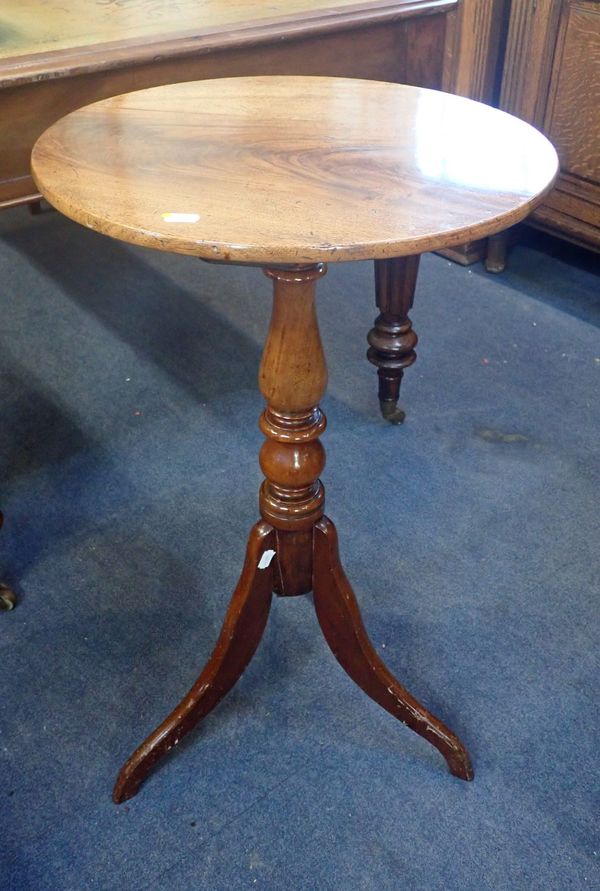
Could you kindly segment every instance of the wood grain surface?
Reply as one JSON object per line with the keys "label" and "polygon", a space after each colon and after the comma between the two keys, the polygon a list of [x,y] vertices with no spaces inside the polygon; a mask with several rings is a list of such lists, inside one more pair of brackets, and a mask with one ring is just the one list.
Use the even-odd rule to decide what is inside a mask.
{"label": "wood grain surface", "polygon": [[301,264],[400,256],[447,247],[494,233],[524,218],[551,186],[557,171],[556,153],[546,138],[527,124],[504,113],[460,97],[402,85],[334,78],[256,77],[178,84],[123,95],[80,109],[54,124],[37,140],[32,157],[32,172],[38,188],[57,209],[80,223],[116,238],[159,249],[230,262]]}

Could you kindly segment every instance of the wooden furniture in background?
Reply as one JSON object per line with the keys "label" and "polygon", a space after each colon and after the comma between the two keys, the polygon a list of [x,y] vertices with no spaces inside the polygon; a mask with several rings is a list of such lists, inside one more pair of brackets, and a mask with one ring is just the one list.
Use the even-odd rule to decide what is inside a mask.
{"label": "wooden furniture in background", "polygon": [[[600,1],[590,0],[513,0],[500,101],[501,107],[536,126],[549,137],[557,148],[561,169],[555,188],[526,222],[539,228],[596,251],[600,250]],[[504,266],[508,233],[494,244],[493,271],[500,271]]]}
{"label": "wooden furniture in background", "polygon": [[273,593],[292,597],[313,590],[316,613],[325,638],[341,666],[368,695],[438,749],[457,778],[473,778],[468,752],[455,734],[414,699],[387,669],[367,636],[353,592],[341,566],[334,524],[324,516],[324,488],[319,478],[326,461],[320,437],[327,423],[319,405],[326,387],[327,372],[315,309],[315,282],[326,272],[324,262],[409,257],[491,234],[523,218],[551,186],[558,164],[551,144],[529,125],[458,97],[394,84],[331,78],[263,77],[226,79],[174,85],[121,96],[81,109],[53,125],[35,144],[31,166],[39,189],[57,209],[89,228],[129,242],[209,260],[262,266],[274,285],[273,311],[258,378],[267,405],[259,423],[265,438],[259,461],[265,476],[259,499],[261,519],[250,534],[244,566],[213,655],[186,697],[136,751],[121,770],[113,793],[116,803],[132,797],[159,759],[226,695],[253,656],[266,624]]}
{"label": "wooden furniture in background", "polygon": [[[454,61],[446,65],[442,88],[455,94],[496,106],[498,102],[505,43],[511,0],[461,0],[454,21],[454,33],[448,37],[448,47]],[[487,253],[487,239],[478,239],[457,247],[441,251],[443,255],[462,265],[469,265],[483,259]]]}

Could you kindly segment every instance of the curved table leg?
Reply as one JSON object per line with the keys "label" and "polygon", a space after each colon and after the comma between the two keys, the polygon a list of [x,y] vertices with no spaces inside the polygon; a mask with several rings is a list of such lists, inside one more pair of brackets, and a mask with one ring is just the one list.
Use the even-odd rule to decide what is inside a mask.
{"label": "curved table leg", "polygon": [[328,645],[344,670],[373,700],[437,748],[446,760],[451,773],[464,780],[472,780],[474,775],[469,756],[464,746],[457,736],[418,702],[392,675],[376,652],[363,625],[357,601],[340,562],[335,526],[324,517],[314,528],[314,547],[313,580],[314,602],[318,620]]}
{"label": "curved table leg", "polygon": [[273,555],[264,556],[267,550],[276,551],[275,530],[265,522],[259,522],[253,528],[249,537],[245,560],[240,579],[232,597],[218,641],[208,663],[189,692],[174,710],[131,756],[119,773],[113,792],[114,803],[120,803],[135,795],[141,783],[161,758],[176,745],[204,717],[214,708],[236,683],[249,663],[261,639],[268,617],[274,585]]}
{"label": "curved table leg", "polygon": [[413,364],[416,359],[415,349],[417,338],[408,314],[413,305],[420,255],[375,261],[376,303],[380,313],[367,337],[370,347],[367,353],[368,360],[378,368],[380,405],[383,418],[397,424],[404,422],[405,413],[398,405],[400,390],[404,369]]}

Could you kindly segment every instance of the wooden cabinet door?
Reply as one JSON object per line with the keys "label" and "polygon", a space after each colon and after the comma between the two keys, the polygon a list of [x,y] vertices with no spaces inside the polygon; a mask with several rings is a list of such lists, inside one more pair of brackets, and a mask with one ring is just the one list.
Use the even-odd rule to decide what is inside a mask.
{"label": "wooden cabinet door", "polygon": [[555,189],[532,216],[538,225],[586,246],[600,249],[600,0],[513,0],[501,96],[501,107],[527,120],[544,131],[557,148],[561,164],[561,172]]}
{"label": "wooden cabinet door", "polygon": [[579,177],[600,183],[600,2],[582,2],[569,2],[562,18],[555,54],[552,77],[544,123],[544,130],[555,145],[559,153],[563,169]]}
{"label": "wooden cabinet door", "polygon": [[538,219],[551,225],[554,220],[567,227],[571,236],[600,247],[600,3],[580,0],[570,0],[563,9],[559,28],[543,125],[543,129],[556,146],[561,162],[561,174],[557,187],[538,213]]}

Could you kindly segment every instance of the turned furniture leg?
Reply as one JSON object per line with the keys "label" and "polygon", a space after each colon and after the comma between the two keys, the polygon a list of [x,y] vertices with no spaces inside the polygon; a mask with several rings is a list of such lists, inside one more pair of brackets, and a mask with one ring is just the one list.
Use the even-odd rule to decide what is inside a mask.
{"label": "turned furniture leg", "polygon": [[208,664],[186,697],[130,758],[119,774],[113,795],[116,803],[130,798],[161,757],[214,708],[236,682],[253,656],[265,628],[273,591],[280,596],[297,596],[313,590],[317,615],[326,640],[344,669],[372,698],[439,749],[456,776],[471,780],[472,772],[467,752],[454,734],[424,708],[396,681],[376,654],[363,627],[354,595],[340,564],[334,525],[324,517],[324,489],[319,477],[325,465],[325,453],[319,438],[327,423],[318,404],[326,388],[327,372],[315,309],[315,284],[325,270],[322,265],[265,269],[274,284],[273,310],[259,373],[260,390],[268,403],[258,423],[266,438],[260,452],[260,465],[265,475],[259,498],[261,520],[251,532],[243,572],[228,610],[221,635]]}
{"label": "turned furniture leg", "polygon": [[393,423],[399,424],[404,421],[405,413],[398,405],[400,390],[404,369],[413,364],[416,358],[415,347],[418,341],[408,314],[413,305],[420,256],[413,256],[375,261],[376,304],[380,312],[367,338],[370,345],[367,355],[368,360],[378,368],[380,406],[383,417]]}
{"label": "turned furniture leg", "polygon": [[268,617],[273,591],[273,573],[272,552],[275,546],[274,530],[267,523],[259,522],[250,533],[243,570],[229,606],[219,638],[208,663],[187,695],[166,719],[140,746],[121,769],[113,791],[113,800],[119,804],[135,795],[141,783],[160,759],[169,751],[204,717],[218,704],[234,685],[249,663],[261,639]]}
{"label": "turned furniture leg", "polygon": [[313,581],[314,603],[319,623],[328,644],[339,663],[353,681],[377,703],[437,748],[446,760],[451,773],[464,780],[473,779],[473,771],[467,751],[457,736],[418,702],[392,675],[376,652],[363,625],[357,601],[340,561],[335,527],[329,519],[323,518],[316,526],[314,532],[314,576]]}

